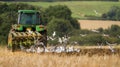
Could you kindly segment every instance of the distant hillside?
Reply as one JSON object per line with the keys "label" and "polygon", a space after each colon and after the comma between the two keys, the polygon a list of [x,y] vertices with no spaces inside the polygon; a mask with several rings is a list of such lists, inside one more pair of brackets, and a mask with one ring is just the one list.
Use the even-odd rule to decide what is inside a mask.
{"label": "distant hillside", "polygon": [[93,17],[93,19],[97,17],[99,18],[102,14],[108,12],[106,11],[110,11],[108,10],[113,6],[120,6],[120,2],[110,2],[106,1],[108,2],[98,1],[91,1],[93,2],[89,1],[68,1],[64,2],[23,2],[25,3],[37,6],[40,6],[46,8],[50,6],[61,5],[67,5],[71,10],[73,12],[72,15],[74,18],[83,19],[92,19]]}
{"label": "distant hillside", "polygon": [[[72,16],[75,18],[80,19],[100,19],[101,15],[104,13],[108,12],[111,7],[114,6],[120,6],[120,2],[116,2],[102,1],[66,1],[64,2],[23,2],[21,3],[26,3],[32,5],[41,7],[46,8],[50,6],[61,5],[66,5],[70,8],[72,12]],[[7,2],[10,3],[12,2]],[[25,0],[27,1],[29,0]]]}

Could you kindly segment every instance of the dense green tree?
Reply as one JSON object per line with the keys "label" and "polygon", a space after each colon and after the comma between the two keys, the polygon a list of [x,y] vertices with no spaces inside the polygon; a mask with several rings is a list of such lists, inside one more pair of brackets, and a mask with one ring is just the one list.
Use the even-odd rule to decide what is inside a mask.
{"label": "dense green tree", "polygon": [[52,35],[53,31],[56,31],[58,36],[62,36],[71,32],[72,32],[73,28],[68,20],[60,19],[55,18],[53,19],[49,22],[47,26],[49,36],[50,35]]}
{"label": "dense green tree", "polygon": [[0,14],[1,14],[8,11],[8,7],[10,7],[5,3],[0,3]]}
{"label": "dense green tree", "polygon": [[74,28],[79,30],[80,28],[80,22],[79,24],[77,20],[78,19],[72,18],[69,20],[70,22],[73,27]]}
{"label": "dense green tree", "polygon": [[51,6],[46,9],[45,12],[48,17],[48,20],[51,20],[52,18],[52,17],[64,19],[69,20],[71,17],[71,11],[67,6],[63,5],[57,5],[55,6]]}
{"label": "dense green tree", "polygon": [[92,34],[88,35],[85,39],[86,39],[86,43],[91,44],[97,45],[95,44],[99,43],[104,43],[105,40],[104,39],[101,35],[97,34]]}
{"label": "dense green tree", "polygon": [[55,5],[57,6],[52,6],[48,7],[45,11],[45,15],[48,16],[46,18],[47,22],[49,22],[54,18],[56,18],[68,20],[73,27],[73,28],[78,29],[80,29],[80,25],[76,19],[71,17],[72,12],[71,11],[67,6],[63,5]]}
{"label": "dense green tree", "polygon": [[115,6],[111,7],[111,8],[108,12],[103,14],[102,17],[103,18],[110,20],[120,20],[120,7],[116,6]]}
{"label": "dense green tree", "polygon": [[120,31],[120,26],[116,25],[112,25],[110,28],[105,31],[106,33],[110,34],[110,35],[115,37],[119,35]]}
{"label": "dense green tree", "polygon": [[98,28],[98,32],[99,30],[101,34],[102,32],[103,34],[104,30],[103,28]]}

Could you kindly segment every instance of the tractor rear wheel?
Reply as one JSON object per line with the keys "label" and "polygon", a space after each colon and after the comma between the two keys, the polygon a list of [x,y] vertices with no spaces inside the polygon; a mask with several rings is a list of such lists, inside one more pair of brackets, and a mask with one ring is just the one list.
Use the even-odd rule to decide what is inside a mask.
{"label": "tractor rear wheel", "polygon": [[46,48],[47,46],[47,31],[46,30],[41,32],[39,32],[43,35],[43,39],[42,41],[44,44]]}
{"label": "tractor rear wheel", "polygon": [[8,45],[7,46],[8,50],[9,50],[13,52],[14,52],[15,48],[15,45],[13,43],[13,37],[11,33],[9,33],[8,38]]}

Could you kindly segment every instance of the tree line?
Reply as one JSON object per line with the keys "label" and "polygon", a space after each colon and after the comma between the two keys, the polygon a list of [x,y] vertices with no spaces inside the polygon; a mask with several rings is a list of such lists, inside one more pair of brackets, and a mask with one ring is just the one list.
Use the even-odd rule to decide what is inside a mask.
{"label": "tree line", "polygon": [[[120,26],[116,25],[112,25],[110,28],[106,29],[99,28],[99,30],[98,28],[99,33],[95,33],[90,31],[91,30],[82,30],[80,29],[80,25],[77,21],[77,19],[76,19],[71,16],[72,14],[71,10],[67,7],[68,6],[62,5],[50,6],[47,8],[38,7],[22,3],[9,3],[11,4],[4,3],[0,3],[0,43],[2,44],[6,44],[7,42],[7,37],[12,24],[16,24],[17,22],[18,9],[19,10],[24,9],[37,10],[39,11],[41,16],[41,20],[42,24],[47,26],[48,32],[48,36],[52,35],[53,31],[56,31],[57,36],[64,36],[65,34],[69,34],[71,37],[71,41],[78,41],[79,43],[80,44],[85,45],[87,44],[92,45],[90,44],[94,45],[98,42],[100,43],[104,43],[105,45],[105,41],[111,42],[112,43],[116,43],[120,44]],[[113,20],[112,18],[114,17],[110,17],[109,16],[112,16],[119,17],[115,20],[118,20],[119,18],[120,17],[118,13],[117,15],[116,12],[119,13],[120,13],[120,12],[118,12],[120,9],[118,6],[117,9],[112,7],[106,14],[105,12],[106,16],[105,14],[106,17],[105,18],[108,19],[107,16],[108,17],[109,17],[109,19],[109,20]],[[104,33],[105,34],[109,34],[109,37],[104,37],[100,35]],[[87,36],[85,37],[81,37],[80,34],[87,34]],[[108,15],[110,14],[112,13],[112,15]]]}
{"label": "tree line", "polygon": [[112,6],[110,10],[107,12],[103,14],[102,13],[102,18],[106,19],[107,20],[111,20],[120,21],[120,7],[116,6]]}

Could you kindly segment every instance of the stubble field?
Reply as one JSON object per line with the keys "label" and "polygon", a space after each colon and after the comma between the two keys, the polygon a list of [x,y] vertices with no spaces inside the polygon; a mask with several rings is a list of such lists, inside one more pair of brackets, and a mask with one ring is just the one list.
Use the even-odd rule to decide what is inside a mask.
{"label": "stubble field", "polygon": [[105,20],[107,21],[103,20],[78,20],[78,21],[80,24],[81,29],[88,29],[88,30],[101,28],[106,29],[110,27],[112,26],[110,25],[119,25],[120,27],[120,21],[113,21]]}
{"label": "stubble field", "polygon": [[120,49],[115,49],[116,51],[116,53],[112,53],[109,49],[105,48],[103,49],[105,50],[96,48],[88,49],[90,48],[84,49],[82,48],[80,52],[78,53],[59,53],[61,54],[53,53],[40,53],[42,54],[31,53],[19,52],[21,51],[12,52],[8,51],[5,47],[0,47],[0,67],[119,67],[120,65]]}

